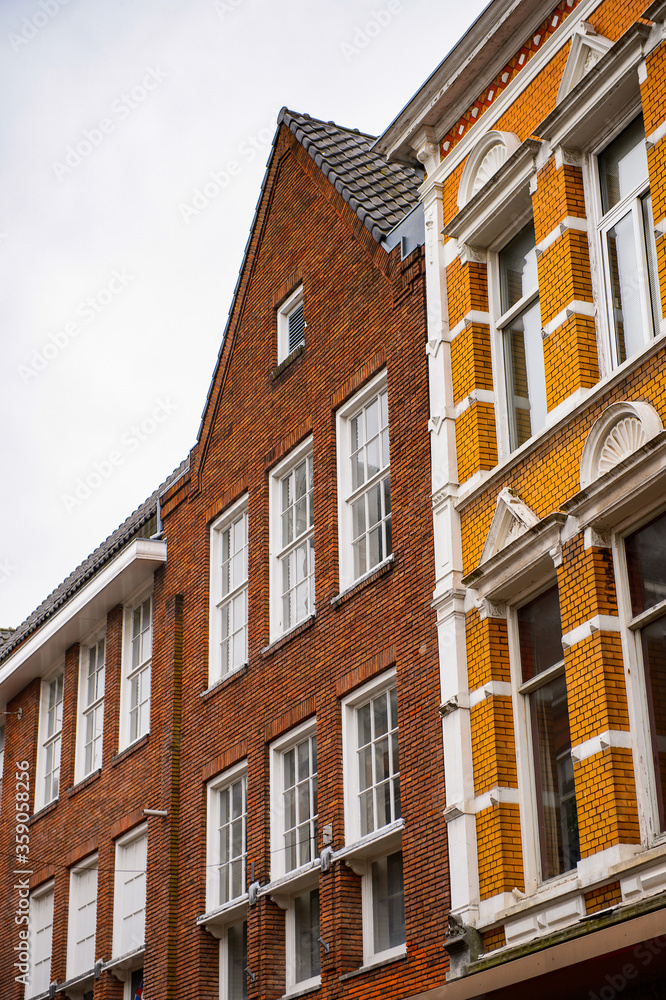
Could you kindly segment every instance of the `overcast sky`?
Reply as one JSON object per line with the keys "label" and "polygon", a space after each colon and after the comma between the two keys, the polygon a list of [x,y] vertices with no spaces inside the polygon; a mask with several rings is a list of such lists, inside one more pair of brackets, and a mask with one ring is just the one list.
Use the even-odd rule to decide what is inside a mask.
{"label": "overcast sky", "polygon": [[2,373],[0,403],[2,502],[0,541],[0,626],[16,626],[167,477],[193,446],[281,105],[372,134],[381,133],[485,6],[481,0],[286,0],[0,0],[0,266],[2,270]]}

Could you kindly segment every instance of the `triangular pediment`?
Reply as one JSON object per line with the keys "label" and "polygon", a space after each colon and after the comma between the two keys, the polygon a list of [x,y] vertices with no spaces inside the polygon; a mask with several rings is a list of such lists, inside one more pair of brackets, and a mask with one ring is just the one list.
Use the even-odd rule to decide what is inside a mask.
{"label": "triangular pediment", "polygon": [[558,92],[557,102],[562,101],[583,78],[586,74],[612,46],[613,42],[604,36],[597,33],[589,22],[581,22],[573,36],[569,54]]}
{"label": "triangular pediment", "polygon": [[509,488],[504,488],[498,496],[495,513],[483,547],[479,565],[482,565],[539,522],[539,519],[529,506],[522,501],[515,491]]}

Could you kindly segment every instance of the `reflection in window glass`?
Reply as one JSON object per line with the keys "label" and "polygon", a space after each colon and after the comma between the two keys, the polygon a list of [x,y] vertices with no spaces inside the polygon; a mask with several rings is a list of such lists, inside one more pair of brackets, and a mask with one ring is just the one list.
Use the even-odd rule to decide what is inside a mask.
{"label": "reflection in window glass", "polygon": [[518,625],[522,675],[524,683],[543,675],[543,682],[527,693],[535,778],[536,803],[542,879],[546,880],[574,868],[580,858],[579,840],[566,686],[564,668],[558,589],[554,587],[518,610]]}
{"label": "reflection in window glass", "polygon": [[373,937],[375,954],[405,944],[405,920],[402,851],[400,851],[373,862],[371,868],[373,907]]}

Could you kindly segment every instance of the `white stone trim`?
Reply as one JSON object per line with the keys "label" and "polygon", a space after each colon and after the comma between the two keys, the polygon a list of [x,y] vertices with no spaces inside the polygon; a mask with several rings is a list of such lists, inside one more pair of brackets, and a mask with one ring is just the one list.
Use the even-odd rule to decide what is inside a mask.
{"label": "white stone trim", "polygon": [[632,749],[632,739],[630,731],[606,730],[606,731],[570,749],[573,762],[579,762],[610,748]]}
{"label": "white stone trim", "polygon": [[484,113],[440,164],[436,172],[427,178],[424,187],[436,183],[443,183],[469,154],[480,137],[490,131],[517,99],[534,81],[561,48],[566,46],[582,21],[586,20],[593,11],[599,6],[600,0],[582,0],[578,7],[568,15],[566,19],[531,60],[524,67]]}
{"label": "white stone trim", "polygon": [[589,620],[570,630],[562,636],[562,644],[565,649],[571,648],[578,643],[585,640],[598,631],[620,632],[622,626],[620,620],[617,616],[603,615],[595,615]]}
{"label": "white stone trim", "polygon": [[581,892],[544,906],[505,922],[505,931],[507,946],[515,946],[524,944],[541,936],[555,932],[574,924],[586,916],[585,898]]}
{"label": "white stone trim", "polygon": [[595,314],[595,306],[593,302],[587,302],[580,300],[571,300],[553,319],[544,324],[542,334],[545,338],[551,336],[559,327],[563,325],[574,315],[581,315],[594,318]]}
{"label": "white stone trim", "polygon": [[563,235],[566,231],[571,230],[582,232],[588,232],[587,218],[567,216],[536,245],[536,252],[537,256],[541,255]]}
{"label": "white stone trim", "polygon": [[[600,470],[599,464],[602,453],[614,429],[624,420],[630,419],[641,423],[641,440],[634,447],[632,451],[636,451],[646,443],[656,437],[664,428],[658,413],[649,403],[641,402],[619,401],[607,407],[593,425],[586,438],[581,457],[580,468],[580,485],[583,490],[609,470]],[[626,458],[632,452],[628,450]]]}
{"label": "white stone trim", "polygon": [[493,391],[481,389],[473,389],[468,396],[455,405],[454,414],[456,419],[464,413],[475,402],[482,402],[494,405],[495,401],[495,394]]}
{"label": "white stone trim", "polygon": [[461,333],[471,325],[473,324],[490,326],[491,319],[489,312],[477,310],[470,310],[454,327],[449,329],[448,334],[445,334],[445,340],[451,342]]}
{"label": "white stone trim", "polygon": [[510,682],[496,681],[492,680],[471,692],[469,696],[469,705],[470,709],[481,703],[485,700],[491,697],[506,697],[511,698],[512,694],[512,688]]}

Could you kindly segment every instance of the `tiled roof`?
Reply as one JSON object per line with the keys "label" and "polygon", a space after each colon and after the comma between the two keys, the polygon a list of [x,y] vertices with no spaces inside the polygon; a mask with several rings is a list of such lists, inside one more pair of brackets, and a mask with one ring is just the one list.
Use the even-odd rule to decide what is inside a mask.
{"label": "tiled roof", "polygon": [[329,180],[369,230],[378,243],[418,204],[418,188],[423,179],[423,171],[400,163],[389,163],[379,154],[371,152],[375,137],[341,127],[332,122],[325,122],[282,108],[277,122],[287,126]]}
{"label": "tiled roof", "polygon": [[25,638],[34,632],[75,594],[79,589],[133,538],[148,534],[147,528],[152,528],[153,533],[157,529],[149,524],[156,515],[159,496],[187,470],[189,459],[185,459],[166,480],[39,605],[25,621],[14,630],[0,629],[0,661],[4,660]]}

